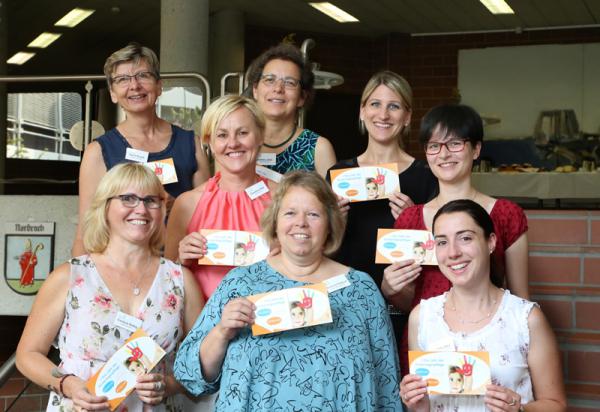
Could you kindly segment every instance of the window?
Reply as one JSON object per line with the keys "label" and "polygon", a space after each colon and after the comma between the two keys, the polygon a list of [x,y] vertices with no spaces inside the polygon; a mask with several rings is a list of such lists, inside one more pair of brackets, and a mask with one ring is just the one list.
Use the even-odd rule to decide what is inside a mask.
{"label": "window", "polygon": [[79,162],[80,158],[80,152],[73,148],[69,141],[69,131],[75,122],[82,120],[82,97],[76,93],[19,93],[8,95],[7,142],[7,158],[46,160],[55,160]]}

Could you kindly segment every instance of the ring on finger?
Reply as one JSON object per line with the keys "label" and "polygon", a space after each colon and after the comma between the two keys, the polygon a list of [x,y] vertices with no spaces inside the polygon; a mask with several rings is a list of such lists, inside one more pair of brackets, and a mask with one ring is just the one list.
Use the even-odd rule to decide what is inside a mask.
{"label": "ring on finger", "polygon": [[509,407],[510,406],[515,406],[516,404],[516,399],[514,398],[511,399],[513,400],[509,403],[507,403]]}
{"label": "ring on finger", "polygon": [[154,387],[155,391],[159,391],[162,387],[162,383],[159,381],[158,381],[154,383]]}

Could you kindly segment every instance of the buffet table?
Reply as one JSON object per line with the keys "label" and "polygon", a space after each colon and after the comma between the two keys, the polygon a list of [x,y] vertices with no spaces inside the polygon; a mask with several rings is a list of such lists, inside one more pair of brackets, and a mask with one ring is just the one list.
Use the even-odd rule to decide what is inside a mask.
{"label": "buffet table", "polygon": [[600,199],[600,172],[575,172],[569,173],[547,172],[528,173],[522,172],[491,172],[489,173],[472,173],[472,182],[475,188],[482,192],[491,196],[498,197],[546,199]]}

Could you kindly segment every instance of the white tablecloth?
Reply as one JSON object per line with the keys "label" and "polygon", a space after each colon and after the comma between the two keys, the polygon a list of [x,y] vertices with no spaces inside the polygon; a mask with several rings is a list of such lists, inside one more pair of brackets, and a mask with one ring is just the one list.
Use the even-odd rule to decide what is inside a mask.
{"label": "white tablecloth", "polygon": [[509,172],[493,172],[489,173],[472,173],[472,184],[481,192],[496,197],[533,198],[540,199],[600,199],[600,172],[579,172],[567,173],[549,172],[531,173]]}

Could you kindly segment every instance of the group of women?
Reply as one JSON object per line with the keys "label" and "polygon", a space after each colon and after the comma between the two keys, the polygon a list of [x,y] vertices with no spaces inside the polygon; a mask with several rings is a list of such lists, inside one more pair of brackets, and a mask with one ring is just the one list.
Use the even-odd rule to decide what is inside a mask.
{"label": "group of women", "polygon": [[[431,110],[422,121],[420,136],[428,162],[418,161],[404,151],[402,139],[410,130],[413,94],[406,80],[391,71],[378,72],[369,80],[360,101],[359,124],[369,141],[365,153],[338,163],[329,140],[298,125],[299,111],[312,99],[314,78],[309,65],[296,47],[282,44],[266,51],[252,65],[249,75],[252,97],[224,96],[211,103],[203,116],[200,137],[169,124],[156,115],[154,106],[162,88],[157,58],[150,49],[132,44],[108,57],[105,69],[111,97],[126,113],[127,119],[86,148],[80,171],[80,221],[73,249],[73,259],[53,271],[38,294],[17,351],[17,364],[24,375],[52,391],[47,410],[106,410],[107,398],[89,393],[84,384],[140,326],[169,354],[153,371],[138,375],[134,393],[118,408],[123,411],[198,409],[181,395],[219,394],[210,410],[403,410],[425,410],[559,411],[565,408],[558,351],[550,328],[538,307],[527,300],[527,221],[521,209],[510,201],[493,199],[471,187],[471,166],[481,150],[483,131],[480,115],[466,105],[442,105]],[[398,369],[408,350],[439,350],[439,342],[448,342],[444,350],[489,350],[493,377],[485,396],[428,396],[425,380]],[[322,282],[328,285],[333,322],[262,336],[251,334],[256,308],[247,296]],[[330,169],[379,165],[396,163],[401,187],[387,199],[355,203],[336,196],[324,178]],[[243,267],[199,265],[209,246],[200,229],[262,231],[272,250],[265,260]],[[373,264],[378,227],[431,230],[435,239],[438,266],[422,266],[412,259],[385,266]],[[152,169],[134,162],[172,158],[179,181],[162,186]],[[285,176],[279,184],[256,173],[259,162]],[[56,367],[46,356],[54,340],[60,349],[60,364]],[[216,166],[211,178],[203,145],[207,146]],[[403,314],[411,312],[407,328]]]}

